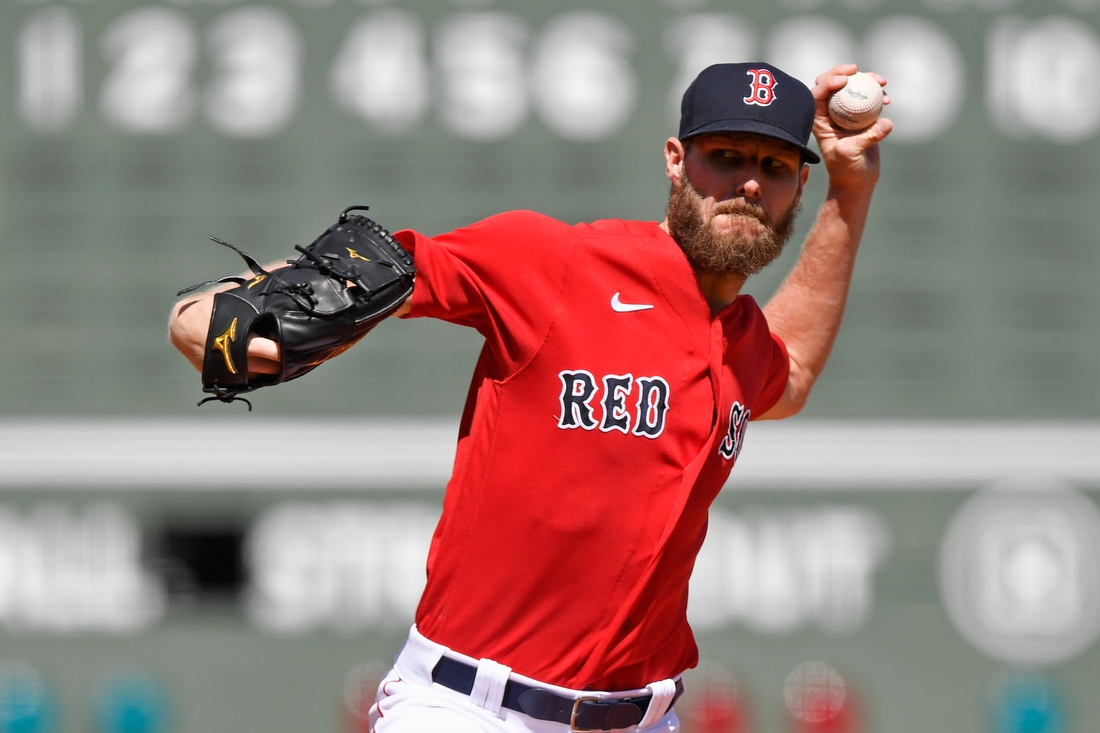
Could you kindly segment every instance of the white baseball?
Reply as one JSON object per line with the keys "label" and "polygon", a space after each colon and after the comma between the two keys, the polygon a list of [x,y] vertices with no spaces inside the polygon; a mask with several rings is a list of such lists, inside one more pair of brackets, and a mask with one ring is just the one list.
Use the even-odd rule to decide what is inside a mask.
{"label": "white baseball", "polygon": [[850,76],[845,86],[830,97],[828,104],[828,114],[836,126],[848,131],[859,131],[871,126],[879,116],[883,107],[884,94],[883,89],[872,75],[861,72],[857,72]]}

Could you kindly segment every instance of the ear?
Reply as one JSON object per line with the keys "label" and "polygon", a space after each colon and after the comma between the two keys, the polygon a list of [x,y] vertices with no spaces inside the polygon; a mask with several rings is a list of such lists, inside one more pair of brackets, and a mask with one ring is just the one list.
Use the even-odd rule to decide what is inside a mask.
{"label": "ear", "polygon": [[686,155],[682,142],[675,137],[671,137],[667,140],[664,151],[666,162],[666,174],[671,183],[675,185],[679,185],[684,174],[684,167]]}
{"label": "ear", "polygon": [[802,193],[809,178],[811,170],[811,166],[807,163],[803,163],[800,172],[800,181],[797,199],[800,201]]}

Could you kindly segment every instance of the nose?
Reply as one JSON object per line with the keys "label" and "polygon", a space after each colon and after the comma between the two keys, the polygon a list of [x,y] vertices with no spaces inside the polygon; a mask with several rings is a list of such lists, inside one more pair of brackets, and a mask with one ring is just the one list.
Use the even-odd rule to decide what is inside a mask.
{"label": "nose", "polygon": [[742,197],[748,200],[757,200],[761,198],[762,192],[758,173],[749,168],[742,172],[741,177],[735,191],[737,197]]}

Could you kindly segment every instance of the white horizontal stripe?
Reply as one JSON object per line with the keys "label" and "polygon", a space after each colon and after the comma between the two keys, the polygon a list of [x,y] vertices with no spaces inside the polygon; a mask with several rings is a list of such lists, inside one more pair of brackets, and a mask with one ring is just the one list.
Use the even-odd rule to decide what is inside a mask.
{"label": "white horizontal stripe", "polygon": [[235,419],[222,421],[82,420],[0,421],[0,487],[52,486],[77,488],[304,489],[353,489],[419,486],[442,489],[451,471],[458,425],[453,421],[374,421],[322,419]]}
{"label": "white horizontal stripe", "polygon": [[[442,489],[452,466],[458,424],[452,419],[404,419],[380,420],[235,418],[230,420],[0,420],[0,488],[251,489],[295,490],[417,488]],[[795,421],[752,423],[747,430],[745,448],[729,480],[731,488],[968,488],[1002,480],[1033,477],[1061,479],[1085,486],[1100,486],[1100,423],[985,423],[838,421]]]}
{"label": "white horizontal stripe", "polygon": [[797,421],[751,423],[747,430],[746,446],[729,480],[732,485],[759,485],[775,487],[868,488],[965,488],[997,482],[1033,479],[1058,479],[1084,485],[1100,485],[1100,422],[900,422],[878,421],[827,422]]}

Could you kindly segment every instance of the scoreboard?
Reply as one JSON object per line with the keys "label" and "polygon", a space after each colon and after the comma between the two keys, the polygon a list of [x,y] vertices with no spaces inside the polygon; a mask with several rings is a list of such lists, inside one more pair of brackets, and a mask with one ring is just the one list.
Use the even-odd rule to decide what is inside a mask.
{"label": "scoreboard", "polygon": [[[677,126],[678,97],[696,71],[713,62],[763,57],[807,81],[836,62],[853,60],[888,77],[895,130],[883,150],[883,173],[864,238],[844,329],[808,413],[816,417],[1089,418],[1100,409],[1100,254],[1094,201],[1100,192],[1100,3],[1092,0],[793,0],[738,4],[716,0],[610,0],[543,3],[532,0],[333,0],[109,2],[105,0],[6,0],[0,11],[0,249],[5,259],[0,290],[4,414],[189,415],[198,380],[164,344],[164,320],[177,290],[239,269],[235,257],[205,240],[212,233],[268,261],[312,240],[346,205],[364,203],[385,226],[438,233],[504,210],[527,207],[570,221],[615,217],[661,220],[668,197],[660,150]],[[345,358],[260,402],[272,414],[456,414],[479,344],[477,335],[436,323],[388,324]],[[750,291],[764,301],[790,266],[824,192],[825,171],[816,169],[806,193],[802,223],[784,257],[749,284]]]}

